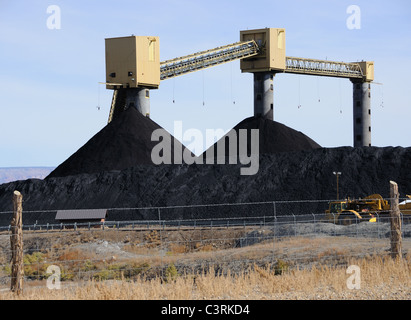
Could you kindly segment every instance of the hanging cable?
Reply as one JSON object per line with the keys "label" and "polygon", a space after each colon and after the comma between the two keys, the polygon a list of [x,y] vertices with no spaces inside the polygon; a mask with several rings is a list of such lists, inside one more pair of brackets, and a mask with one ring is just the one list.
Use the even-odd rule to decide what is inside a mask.
{"label": "hanging cable", "polygon": [[341,79],[339,79],[339,92],[340,108],[340,113],[341,115],[343,111],[342,110],[342,100],[341,85]]}
{"label": "hanging cable", "polygon": [[204,74],[204,70],[202,70],[203,89],[203,107],[205,104],[205,98],[204,100],[205,94],[205,85]]}
{"label": "hanging cable", "polygon": [[98,88],[98,92],[97,94],[98,96],[97,98],[98,102],[96,107],[98,111],[99,110],[101,109],[100,104],[100,83],[97,84]]}
{"label": "hanging cable", "polygon": [[384,108],[384,96],[383,87],[383,83],[376,82],[372,82],[373,85],[381,85],[381,100],[380,107],[383,108]]}
{"label": "hanging cable", "polygon": [[317,77],[317,93],[318,101],[320,104],[321,99],[320,101],[320,85],[319,81],[320,79],[321,78]]}
{"label": "hanging cable", "polygon": [[233,63],[230,63],[230,71],[231,83],[230,81],[231,89],[231,100],[234,105],[235,103],[235,99],[233,99]]}
{"label": "hanging cable", "polygon": [[301,83],[300,79],[301,80],[300,76],[298,76],[298,92],[299,90],[298,94],[299,100],[298,109],[302,108],[301,107]]}
{"label": "hanging cable", "polygon": [[175,76],[173,79],[173,100],[172,100],[174,104],[175,102]]}

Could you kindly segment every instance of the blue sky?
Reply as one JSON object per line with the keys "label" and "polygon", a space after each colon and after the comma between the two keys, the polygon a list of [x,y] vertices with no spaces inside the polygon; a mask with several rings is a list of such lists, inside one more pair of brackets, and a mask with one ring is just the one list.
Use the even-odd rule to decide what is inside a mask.
{"label": "blue sky", "polygon": [[[372,145],[379,146],[411,146],[409,79],[411,68],[411,3],[407,1],[359,1],[355,0],[299,1],[258,1],[255,6],[249,1],[187,1],[6,1],[0,0],[0,167],[37,166],[57,166],[77,150],[106,125],[113,92],[98,83],[105,81],[104,38],[132,35],[159,35],[161,61],[238,41],[240,30],[270,27],[286,28],[286,55],[342,61],[370,60],[375,62],[375,82],[372,86]],[[241,73],[238,61],[161,82],[160,89],[151,91],[151,118],[172,134],[174,121],[183,121],[183,129],[220,129],[228,130],[253,113],[253,83],[251,74]],[[352,85],[348,79],[342,79],[284,74],[277,74],[274,80],[274,119],[307,135],[324,147],[352,146]],[[347,29],[347,7],[353,4],[361,8],[361,29]],[[61,10],[61,29],[47,29],[47,20],[50,15],[47,11],[49,5],[57,5]]]}

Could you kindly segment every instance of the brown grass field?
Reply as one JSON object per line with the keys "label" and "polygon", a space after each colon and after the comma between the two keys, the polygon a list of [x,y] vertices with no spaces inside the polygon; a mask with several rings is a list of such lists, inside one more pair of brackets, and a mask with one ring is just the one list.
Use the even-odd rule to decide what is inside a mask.
{"label": "brown grass field", "polygon": [[[25,267],[25,273],[37,276],[25,281],[23,294],[18,296],[8,290],[8,282],[1,284],[0,300],[22,299],[27,300],[175,300],[278,300],[312,299],[323,300],[357,299],[376,300],[380,299],[407,300],[411,299],[411,272],[410,239],[403,242],[404,256],[399,260],[393,260],[389,255],[389,239],[359,239],[344,237],[288,237],[275,242],[268,240],[240,248],[234,245],[237,238],[250,230],[221,229],[195,234],[191,231],[170,231],[162,233],[148,231],[143,234],[130,231],[94,231],[31,233],[25,234],[25,246],[41,246],[41,259],[34,268],[31,264]],[[61,281],[61,289],[47,289],[45,276],[39,271],[51,264],[57,264],[64,269],[65,281]],[[359,266],[360,273],[360,289],[349,289],[346,282],[351,280],[346,268],[351,265]],[[0,235],[0,245],[3,253],[0,257],[0,263],[7,261],[8,235]],[[111,252],[110,244],[116,244]],[[4,267],[0,272],[7,273]]]}

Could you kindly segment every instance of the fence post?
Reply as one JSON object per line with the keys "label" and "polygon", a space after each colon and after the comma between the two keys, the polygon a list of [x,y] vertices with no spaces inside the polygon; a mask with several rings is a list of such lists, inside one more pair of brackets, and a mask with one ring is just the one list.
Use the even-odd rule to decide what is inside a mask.
{"label": "fence post", "polygon": [[275,247],[276,249],[275,245],[276,229],[277,226],[276,225],[277,220],[276,215],[274,215],[273,226],[273,262],[275,258]]}
{"label": "fence post", "polygon": [[13,218],[11,222],[11,226],[12,232],[10,240],[11,241],[12,261],[11,286],[11,291],[16,293],[19,295],[23,292],[23,279],[24,275],[23,260],[23,245],[22,222],[22,194],[18,191],[14,191],[13,196]]}
{"label": "fence post", "polygon": [[316,223],[315,214],[313,213],[311,213],[313,217],[314,227],[314,234],[316,234]]}
{"label": "fence post", "polygon": [[399,200],[398,185],[394,181],[390,181],[390,210],[391,232],[391,254],[393,259],[402,258],[402,243],[401,224],[401,220],[399,206]]}
{"label": "fence post", "polygon": [[382,238],[380,236],[380,215],[376,212],[375,214],[377,217],[375,221],[376,221],[377,225],[377,229],[378,239]]}
{"label": "fence post", "polygon": [[294,236],[297,236],[297,231],[296,222],[296,218],[294,214],[292,212],[294,224]]}

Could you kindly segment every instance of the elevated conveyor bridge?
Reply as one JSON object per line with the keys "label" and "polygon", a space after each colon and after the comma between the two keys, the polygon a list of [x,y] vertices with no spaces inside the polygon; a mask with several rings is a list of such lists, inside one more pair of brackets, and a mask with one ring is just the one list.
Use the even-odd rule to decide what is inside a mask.
{"label": "elevated conveyor bridge", "polygon": [[212,49],[165,61],[160,63],[160,79],[163,80],[186,74],[192,72],[240,59],[247,58],[257,55],[259,51],[259,48],[255,41],[251,40],[252,41],[242,41],[228,45],[219,47]]}
{"label": "elevated conveyor bridge", "polygon": [[285,52],[285,29],[266,28],[261,29],[241,31],[239,42],[215,48],[160,62],[159,57],[159,37],[152,37],[136,36],[106,39],[106,87],[114,91],[108,122],[129,107],[134,106],[144,115],[149,116],[150,112],[149,95],[149,90],[158,88],[161,81],[240,59],[242,72],[254,73],[254,115],[273,120],[274,114],[273,91],[273,77],[279,73],[286,73],[345,78],[350,79],[353,83],[354,146],[371,146],[370,82],[374,81],[374,63],[365,61],[357,62],[342,62],[294,57],[286,57]]}

